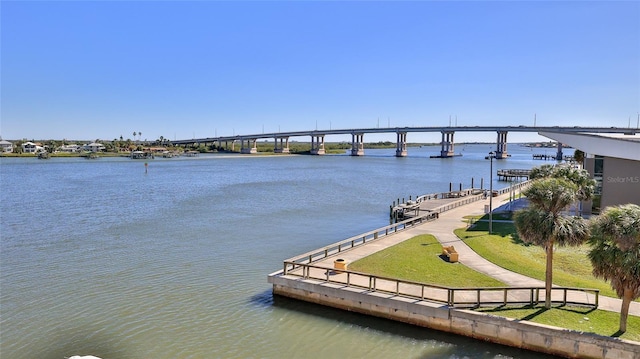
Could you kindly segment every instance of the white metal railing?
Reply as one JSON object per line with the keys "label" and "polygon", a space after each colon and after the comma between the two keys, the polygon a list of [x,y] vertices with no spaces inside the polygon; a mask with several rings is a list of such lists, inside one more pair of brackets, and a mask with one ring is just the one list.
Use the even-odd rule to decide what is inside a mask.
{"label": "white metal railing", "polygon": [[[494,306],[520,304],[535,305],[544,302],[545,287],[476,287],[458,288],[424,283],[368,274],[349,270],[337,270],[323,266],[297,262],[284,261],[283,274],[330,283],[339,283],[350,287],[361,288],[374,292],[388,293],[404,297],[417,299],[446,304],[451,307],[471,307]],[[551,303],[557,305],[577,305],[597,308],[599,303],[599,289],[564,287],[552,287]]]}
{"label": "white metal railing", "polygon": [[312,263],[326,258],[330,256],[353,248],[403,230],[416,225],[435,220],[438,218],[438,213],[430,213],[396,223],[354,236],[336,243],[308,252],[286,260],[285,262],[298,263]]}
{"label": "white metal railing", "polygon": [[[467,204],[481,200],[485,198],[483,194],[478,194],[462,198],[432,209],[427,214],[418,216],[354,236],[333,244],[287,259],[286,261],[300,263],[312,263],[316,261],[322,260],[330,256],[341,252],[353,248],[416,225],[436,220],[439,216],[439,214]],[[526,181],[510,187],[495,191],[499,194],[503,194],[515,189],[522,188],[530,183]]]}

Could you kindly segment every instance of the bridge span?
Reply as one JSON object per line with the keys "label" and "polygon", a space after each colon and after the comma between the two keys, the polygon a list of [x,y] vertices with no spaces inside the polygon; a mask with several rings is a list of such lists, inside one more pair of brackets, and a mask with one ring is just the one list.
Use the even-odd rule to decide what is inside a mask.
{"label": "bridge span", "polygon": [[[172,141],[174,145],[186,146],[204,144],[211,144],[234,152],[236,143],[240,143],[240,152],[247,154],[257,153],[257,140],[262,139],[274,139],[274,153],[289,153],[289,137],[311,137],[311,155],[325,155],[325,136],[350,134],[352,137],[351,156],[364,156],[364,134],[395,133],[397,138],[396,143],[396,157],[402,157],[407,156],[407,139],[408,133],[421,133],[440,132],[442,136],[440,153],[431,157],[447,158],[455,156],[454,149],[454,132],[493,132],[497,133],[495,155],[495,159],[503,159],[509,156],[507,149],[507,133],[512,132],[535,132],[543,136],[542,132],[563,133],[616,134],[633,135],[640,132],[640,128],[602,127],[588,127],[574,126],[570,127],[556,126],[450,126],[446,127],[401,127],[338,129],[285,132],[266,133],[202,138]],[[556,159],[562,160],[563,156],[561,142],[557,149]]]}

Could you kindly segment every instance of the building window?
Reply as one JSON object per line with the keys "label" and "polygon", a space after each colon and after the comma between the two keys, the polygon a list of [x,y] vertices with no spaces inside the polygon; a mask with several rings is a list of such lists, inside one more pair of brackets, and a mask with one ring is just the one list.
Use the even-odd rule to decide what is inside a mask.
{"label": "building window", "polygon": [[593,177],[596,182],[595,188],[592,200],[592,213],[596,214],[600,213],[601,202],[603,182],[604,157],[600,156],[594,156],[594,170]]}

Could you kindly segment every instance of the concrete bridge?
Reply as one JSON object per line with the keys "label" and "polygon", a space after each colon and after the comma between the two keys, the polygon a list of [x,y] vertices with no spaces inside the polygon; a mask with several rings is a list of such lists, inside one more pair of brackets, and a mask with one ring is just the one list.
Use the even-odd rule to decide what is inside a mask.
{"label": "concrete bridge", "polygon": [[[503,159],[508,157],[507,144],[507,136],[509,132],[534,132],[543,135],[543,133],[577,133],[616,134],[635,135],[640,129],[636,128],[604,127],[585,127],[577,126],[567,127],[555,126],[551,127],[545,126],[451,126],[447,127],[398,127],[320,130],[270,133],[227,136],[214,137],[172,141],[174,145],[186,146],[204,144],[216,144],[220,147],[228,150],[235,151],[235,145],[240,143],[240,153],[251,154],[257,152],[257,140],[262,139],[274,139],[274,153],[289,153],[289,137],[311,137],[311,154],[318,155],[325,155],[325,136],[350,134],[352,137],[351,156],[364,156],[364,134],[395,133],[397,138],[396,143],[396,157],[407,157],[407,137],[409,133],[421,133],[440,132],[442,136],[440,154],[431,157],[448,158],[454,156],[454,133],[459,132],[493,132],[497,133],[495,155],[495,159]],[[556,159],[563,159],[562,144],[558,143]]]}

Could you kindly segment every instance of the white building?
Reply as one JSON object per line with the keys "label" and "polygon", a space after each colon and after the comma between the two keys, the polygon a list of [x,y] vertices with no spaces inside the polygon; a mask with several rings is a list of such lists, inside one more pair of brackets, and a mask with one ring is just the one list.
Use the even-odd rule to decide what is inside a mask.
{"label": "white building", "polygon": [[80,151],[82,147],[82,146],[74,144],[67,144],[69,145],[64,145],[60,147],[59,147],[57,151],[62,152],[71,153],[75,153]]}
{"label": "white building", "polygon": [[13,152],[13,145],[11,142],[4,140],[0,140],[0,152],[5,153],[9,153]]}
{"label": "white building", "polygon": [[23,153],[37,153],[45,150],[44,147],[32,142],[26,142],[22,144],[22,147]]}
{"label": "white building", "polygon": [[[589,214],[589,208],[594,213],[598,213],[607,206],[631,203],[640,205],[640,135],[616,135],[541,132],[540,135],[550,138],[580,150],[585,153],[584,167],[596,181],[596,189],[591,203],[586,203],[585,212]],[[632,128],[631,132],[636,133]]]}
{"label": "white building", "polygon": [[82,147],[82,150],[86,151],[95,152],[100,152],[105,150],[105,146],[99,143],[95,142],[93,143],[87,144]]}

